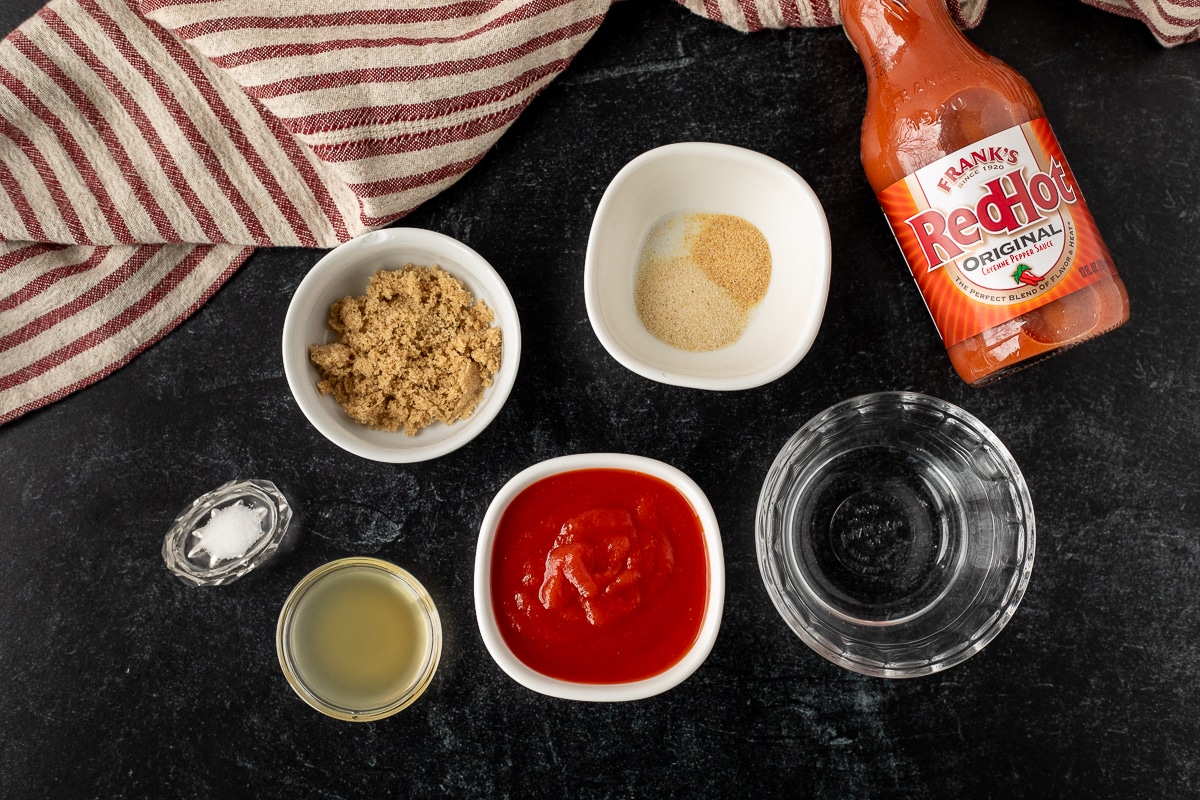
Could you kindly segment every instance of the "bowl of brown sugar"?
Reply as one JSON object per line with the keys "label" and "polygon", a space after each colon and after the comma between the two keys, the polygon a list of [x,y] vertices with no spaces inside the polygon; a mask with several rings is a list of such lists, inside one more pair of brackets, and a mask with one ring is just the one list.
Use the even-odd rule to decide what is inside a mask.
{"label": "bowl of brown sugar", "polygon": [[663,383],[712,390],[742,390],[771,382],[791,370],[806,355],[819,330],[828,293],[831,255],[829,230],[823,208],[809,185],[793,169],[761,153],[724,144],[688,142],[659,147],[637,157],[618,172],[602,196],[593,221],[585,261],[585,300],[590,323],[603,346],[619,363],[642,376]]}
{"label": "bowl of brown sugar", "polygon": [[331,442],[361,457],[384,462],[415,462],[439,457],[462,447],[482,432],[501,410],[516,379],[522,338],[515,305],[502,279],[485,259],[464,243],[434,231],[412,228],[391,228],[364,234],[330,251],[310,270],[295,291],[285,319],[282,344],[285,375],[298,405],[311,424]]}

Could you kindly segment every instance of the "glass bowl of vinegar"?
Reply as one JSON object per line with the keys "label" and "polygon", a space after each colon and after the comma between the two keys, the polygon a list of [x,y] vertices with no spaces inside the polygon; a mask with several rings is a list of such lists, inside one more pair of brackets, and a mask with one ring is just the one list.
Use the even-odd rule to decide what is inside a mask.
{"label": "glass bowl of vinegar", "polygon": [[277,628],[277,651],[282,670],[293,690],[309,705],[330,717],[363,723],[388,717],[412,704],[430,684],[440,658],[442,634],[439,616],[431,597],[417,579],[394,564],[374,558],[356,557],[332,561],[312,571],[297,584],[283,605]]}
{"label": "glass bowl of vinegar", "polygon": [[764,582],[776,608],[796,634],[817,653],[844,668],[874,677],[901,678],[930,674],[956,665],[983,649],[1012,618],[1030,580],[1035,550],[1035,519],[1027,485],[1014,459],[997,437],[977,418],[943,400],[908,392],[886,392],[857,397],[835,405],[808,421],[783,447],[768,472],[760,495],[756,523],[757,557]]}

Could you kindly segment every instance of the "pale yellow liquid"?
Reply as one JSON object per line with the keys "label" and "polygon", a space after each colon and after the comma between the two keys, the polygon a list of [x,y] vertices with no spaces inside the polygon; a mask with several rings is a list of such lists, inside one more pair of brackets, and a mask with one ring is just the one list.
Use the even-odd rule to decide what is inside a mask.
{"label": "pale yellow liquid", "polygon": [[297,674],[305,685],[327,704],[351,710],[378,709],[400,700],[421,678],[431,650],[429,625],[418,596],[408,587],[386,572],[370,567],[352,567],[329,573],[307,590],[296,605],[291,626],[291,649]]}

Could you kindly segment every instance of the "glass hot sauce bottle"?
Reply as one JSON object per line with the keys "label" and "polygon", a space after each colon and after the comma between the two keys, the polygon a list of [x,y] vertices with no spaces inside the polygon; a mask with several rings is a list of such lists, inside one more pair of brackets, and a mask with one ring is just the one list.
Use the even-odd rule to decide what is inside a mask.
{"label": "glass hot sauce bottle", "polygon": [[861,136],[861,161],[958,373],[969,384],[979,387],[1057,352],[1120,326],[1129,316],[1128,296],[1034,91],[1016,71],[972,45],[952,22],[943,0],[841,0],[845,31],[863,61],[868,81],[868,98]]}

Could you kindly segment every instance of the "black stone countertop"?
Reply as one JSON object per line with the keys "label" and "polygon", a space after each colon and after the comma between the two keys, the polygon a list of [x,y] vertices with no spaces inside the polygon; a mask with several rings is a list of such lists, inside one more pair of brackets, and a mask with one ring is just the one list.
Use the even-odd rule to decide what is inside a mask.
{"label": "black stone countertop", "polygon": [[[956,378],[862,174],[856,149],[866,86],[857,58],[839,29],[739,34],[661,0],[618,3],[594,39],[469,175],[404,221],[460,238],[488,258],[509,284],[523,321],[524,351],[515,391],[495,423],[468,447],[424,465],[381,465],[337,450],[304,421],[286,386],[277,345],[290,295],[320,252],[291,249],[257,253],[195,316],[112,377],[0,429],[0,790],[8,798],[673,797],[809,796],[835,798],[1197,797],[1200,787],[1200,239],[1200,45],[1164,51],[1141,24],[1068,0],[994,0],[972,39],[1022,72],[1038,90],[1130,292],[1134,317],[1125,328],[980,391]],[[1037,562],[1025,600],[1005,631],[982,653],[943,674],[901,682],[860,677],[822,660],[791,633],[768,599],[755,561],[754,508],[766,469],[785,440],[813,414],[856,393],[909,388],[950,400],[979,417],[1008,445],[1030,483],[1038,518]],[[709,495],[721,524],[729,578],[723,628],[707,662],[668,694],[627,704],[586,704],[541,697],[510,680],[490,659],[474,623],[472,569],[478,527],[492,494],[516,471],[551,456],[608,449],[655,457],[687,471]],[[809,356],[785,377],[755,390],[718,394],[654,384],[622,368],[601,348],[586,319],[581,274],[591,216],[609,179],[637,153],[684,139],[726,142],[762,151],[795,168],[814,188],[828,212],[834,251],[831,293],[822,330]],[[294,696],[275,661],[274,628],[282,601],[301,576],[328,560],[354,554],[381,556],[414,572],[435,596],[445,628],[444,659],[430,688],[414,706],[380,723],[348,724],[321,716]],[[159,549],[174,515],[196,496],[238,476],[273,479],[297,506],[294,550],[228,587],[192,589],[167,574]],[[9,30],[37,8],[38,0],[6,0],[0,19]]]}

